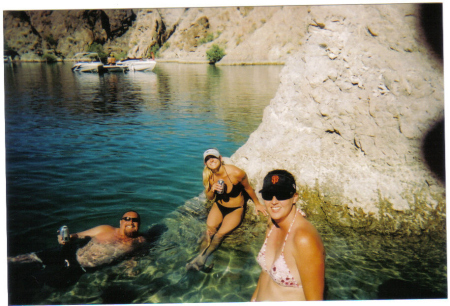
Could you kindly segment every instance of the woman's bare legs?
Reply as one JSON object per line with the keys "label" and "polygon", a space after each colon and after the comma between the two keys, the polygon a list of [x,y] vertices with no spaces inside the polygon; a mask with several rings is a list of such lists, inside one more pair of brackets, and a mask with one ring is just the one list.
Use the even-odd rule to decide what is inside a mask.
{"label": "woman's bare legs", "polygon": [[[208,216],[207,223],[207,230],[205,239],[202,244],[201,250],[199,255],[186,265],[186,269],[202,270],[209,255],[215,251],[223,240],[224,236],[236,228],[241,222],[243,214],[243,207],[237,209],[223,217],[216,203],[214,203]],[[220,226],[219,230],[216,229]]]}

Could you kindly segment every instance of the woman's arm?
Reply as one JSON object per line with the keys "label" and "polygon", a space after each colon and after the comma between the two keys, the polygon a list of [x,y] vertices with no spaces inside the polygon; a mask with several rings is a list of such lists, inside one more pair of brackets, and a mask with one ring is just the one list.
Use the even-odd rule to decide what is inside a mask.
{"label": "woman's arm", "polygon": [[319,234],[310,223],[306,228],[303,228],[295,234],[294,241],[294,252],[297,268],[299,272],[306,300],[323,300],[324,287],[325,261],[325,253],[322,241]]}
{"label": "woman's arm", "polygon": [[213,200],[215,197],[215,193],[213,189],[213,186],[211,186],[211,188],[209,190],[205,188],[204,193],[205,191],[205,195],[208,200]]}
{"label": "woman's arm", "polygon": [[217,182],[213,183],[214,182],[210,182],[210,189],[205,188],[205,194],[208,200],[214,200],[214,199],[216,196],[216,191],[219,191],[223,189],[223,186],[221,185]]}
{"label": "woman's arm", "polygon": [[255,212],[257,215],[260,211],[263,215],[267,216],[268,214],[265,208],[265,206],[260,203],[253,188],[248,181],[248,177],[244,171],[239,169],[240,170],[237,176],[239,180],[243,186],[245,190],[253,201],[255,205]]}
{"label": "woman's arm", "polygon": [[258,280],[256,288],[254,292],[250,301],[252,302],[256,302],[256,300],[258,293],[260,285],[261,277],[262,277],[262,273],[263,273],[265,272],[261,272],[261,273]]}
{"label": "woman's arm", "polygon": [[[252,302],[256,302],[256,299],[261,286],[261,283],[267,284],[269,276],[264,270],[262,270],[259,277],[256,288],[252,296],[251,301]],[[271,228],[271,224],[268,223],[267,225],[268,225],[266,229],[265,236],[266,238]]]}

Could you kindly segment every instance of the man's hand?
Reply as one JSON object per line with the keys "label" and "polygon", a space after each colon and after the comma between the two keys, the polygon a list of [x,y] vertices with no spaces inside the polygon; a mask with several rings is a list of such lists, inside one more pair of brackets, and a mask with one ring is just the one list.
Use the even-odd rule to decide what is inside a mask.
{"label": "man's hand", "polygon": [[63,241],[62,237],[59,233],[59,230],[58,232],[57,239],[59,244],[64,245],[67,243],[64,241]]}
{"label": "man's hand", "polygon": [[77,234],[70,234],[69,237],[69,241],[63,241],[61,234],[60,236],[60,232],[58,229],[57,233],[58,231],[57,239],[59,244],[64,245],[67,243],[68,243],[73,239],[78,237]]}

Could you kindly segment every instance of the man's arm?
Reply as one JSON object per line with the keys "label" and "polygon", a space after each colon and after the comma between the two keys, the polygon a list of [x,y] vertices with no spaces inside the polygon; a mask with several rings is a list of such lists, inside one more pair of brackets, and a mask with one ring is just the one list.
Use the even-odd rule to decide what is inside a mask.
{"label": "man's arm", "polygon": [[[101,225],[84,231],[72,234],[70,234],[70,240],[78,239],[82,239],[88,237],[94,237],[102,233],[113,230],[115,229],[111,226],[107,225]],[[61,238],[58,234],[58,242],[61,244],[65,244],[65,242],[61,240]]]}

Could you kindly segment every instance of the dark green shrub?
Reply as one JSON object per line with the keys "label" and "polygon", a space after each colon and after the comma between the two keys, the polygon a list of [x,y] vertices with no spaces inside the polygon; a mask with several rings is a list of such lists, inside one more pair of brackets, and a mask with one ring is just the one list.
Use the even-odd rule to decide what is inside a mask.
{"label": "dark green shrub", "polygon": [[50,35],[46,37],[46,40],[50,47],[55,48],[58,44],[58,40],[54,38],[52,34],[50,34]]}
{"label": "dark green shrub", "polygon": [[101,60],[105,60],[107,58],[108,54],[103,51],[103,47],[101,44],[94,42],[91,44],[90,44],[87,51],[89,52],[93,52],[97,53],[99,57]]}
{"label": "dark green shrub", "polygon": [[115,55],[116,59],[121,60],[125,59],[126,57],[127,59],[127,52],[125,51],[123,51]]}
{"label": "dark green shrub", "polygon": [[223,49],[216,44],[213,44],[211,48],[210,49],[206,51],[207,59],[211,62],[209,63],[213,64],[219,61],[226,55],[224,49]]}
{"label": "dark green shrub", "polygon": [[55,62],[57,61],[57,57],[55,55],[47,53],[45,53],[44,55],[43,53],[42,59],[48,62]]}
{"label": "dark green shrub", "polygon": [[161,52],[171,47],[169,46],[171,45],[170,42],[169,43],[168,41],[164,43],[160,50]]}
{"label": "dark green shrub", "polygon": [[160,47],[158,43],[157,43],[151,47],[148,51],[147,53],[147,57],[149,58],[153,57],[151,55],[152,51],[153,53],[155,57],[155,58],[160,56],[159,55]]}

